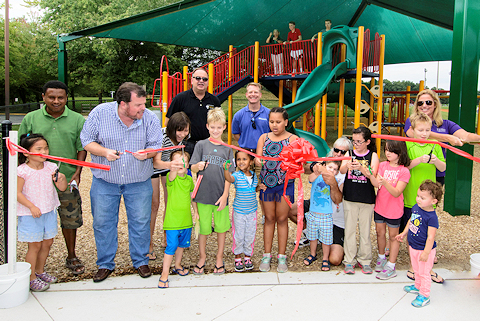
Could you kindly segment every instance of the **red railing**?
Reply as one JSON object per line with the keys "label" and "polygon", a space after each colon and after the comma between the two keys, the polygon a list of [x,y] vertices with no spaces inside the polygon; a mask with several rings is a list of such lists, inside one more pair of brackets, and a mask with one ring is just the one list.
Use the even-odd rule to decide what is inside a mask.
{"label": "red railing", "polygon": [[[311,72],[316,66],[317,56],[317,41],[304,40],[299,42],[284,44],[275,44],[260,46],[259,59],[259,77],[296,74],[300,73],[299,62],[301,57],[303,70],[302,72],[307,73]],[[234,49],[230,58],[230,53],[226,53],[212,61],[214,65],[214,78],[213,93],[217,95],[229,87],[233,84],[246,77],[254,75],[254,46],[250,46],[239,52]],[[370,32],[367,28],[364,33],[364,42],[363,63],[362,68],[364,71],[375,72],[379,72],[380,41],[380,37],[377,32],[374,39],[370,41]],[[179,72],[173,76],[169,76],[169,91],[168,104],[177,93],[183,90],[182,76]],[[332,52],[332,67],[336,66],[340,61],[341,44],[336,44],[331,48]],[[155,80],[152,98],[152,107],[154,100],[156,83],[159,81],[161,86],[161,80],[162,66],[160,69],[160,79]],[[296,72],[293,72],[293,66],[294,58],[298,58]],[[190,88],[191,73],[187,73],[186,82]],[[211,63],[202,66],[208,73],[208,65]],[[231,74],[228,72],[231,64]],[[289,82],[284,84],[288,88]]]}
{"label": "red railing", "polygon": [[[155,79],[153,89],[151,100],[151,107],[161,107],[163,100],[163,65],[164,59],[166,64],[166,72],[169,73],[168,62],[167,58],[164,54],[162,57],[160,68],[160,78]],[[176,73],[172,75],[168,75],[167,106],[169,106],[173,98],[179,93],[183,91],[183,77],[180,72],[176,72]],[[157,83],[159,84],[158,92],[156,95],[156,87]],[[155,104],[155,99],[157,99],[157,104]]]}

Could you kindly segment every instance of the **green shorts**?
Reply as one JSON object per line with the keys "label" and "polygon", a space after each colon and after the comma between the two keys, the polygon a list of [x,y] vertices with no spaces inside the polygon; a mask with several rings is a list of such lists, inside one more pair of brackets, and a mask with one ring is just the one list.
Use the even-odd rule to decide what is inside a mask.
{"label": "green shorts", "polygon": [[66,229],[77,229],[83,225],[82,210],[81,204],[82,204],[81,198],[78,189],[74,189],[71,193],[68,187],[67,190],[63,192],[62,191],[58,191],[59,200],[61,204],[58,209],[58,213],[60,218],[61,228]]}
{"label": "green shorts", "polygon": [[222,211],[217,211],[218,206],[214,205],[210,205],[198,203],[197,204],[199,214],[200,234],[205,235],[210,235],[212,232],[212,228],[211,224],[212,220],[212,213],[213,215],[214,227],[214,231],[218,233],[223,233],[229,230],[231,226],[229,216],[229,209],[228,204]]}

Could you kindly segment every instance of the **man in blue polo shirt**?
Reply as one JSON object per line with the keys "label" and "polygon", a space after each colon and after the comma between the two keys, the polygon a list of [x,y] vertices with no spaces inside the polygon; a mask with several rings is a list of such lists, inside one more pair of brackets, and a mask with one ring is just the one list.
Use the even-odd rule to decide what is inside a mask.
{"label": "man in blue polo shirt", "polygon": [[241,109],[234,115],[232,123],[232,131],[233,137],[237,140],[240,147],[255,152],[259,138],[264,133],[270,132],[269,123],[269,109],[262,105],[260,101],[262,94],[261,90],[262,86],[258,83],[252,82],[247,85],[246,97],[248,101],[248,105]]}

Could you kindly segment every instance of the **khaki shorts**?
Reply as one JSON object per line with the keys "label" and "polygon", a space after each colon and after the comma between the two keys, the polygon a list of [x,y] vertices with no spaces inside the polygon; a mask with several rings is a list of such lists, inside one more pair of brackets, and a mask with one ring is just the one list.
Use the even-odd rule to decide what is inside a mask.
{"label": "khaki shorts", "polygon": [[74,188],[72,193],[68,188],[65,192],[57,191],[61,205],[58,209],[58,213],[60,218],[61,228],[66,229],[77,229],[83,225],[82,210],[81,206],[82,202],[78,189]]}

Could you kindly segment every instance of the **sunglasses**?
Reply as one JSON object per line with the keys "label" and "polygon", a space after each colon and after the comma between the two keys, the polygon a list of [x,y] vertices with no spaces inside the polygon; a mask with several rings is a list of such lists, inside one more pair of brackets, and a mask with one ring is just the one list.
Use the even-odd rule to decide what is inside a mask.
{"label": "sunglasses", "polygon": [[252,116],[251,120],[251,124],[253,129],[254,129],[258,128],[256,126],[255,120]]}
{"label": "sunglasses", "polygon": [[334,147],[334,149],[333,149],[335,153],[342,153],[340,154],[345,155],[347,151],[348,150],[342,150]]}
{"label": "sunglasses", "polygon": [[417,101],[417,105],[419,106],[423,106],[421,105],[425,104],[428,106],[434,105],[432,104],[435,103],[431,100],[428,100],[424,101]]}
{"label": "sunglasses", "polygon": [[203,82],[207,82],[208,80],[208,78],[206,77],[201,77],[197,76],[195,77],[191,77],[194,79],[198,81],[202,80]]}

